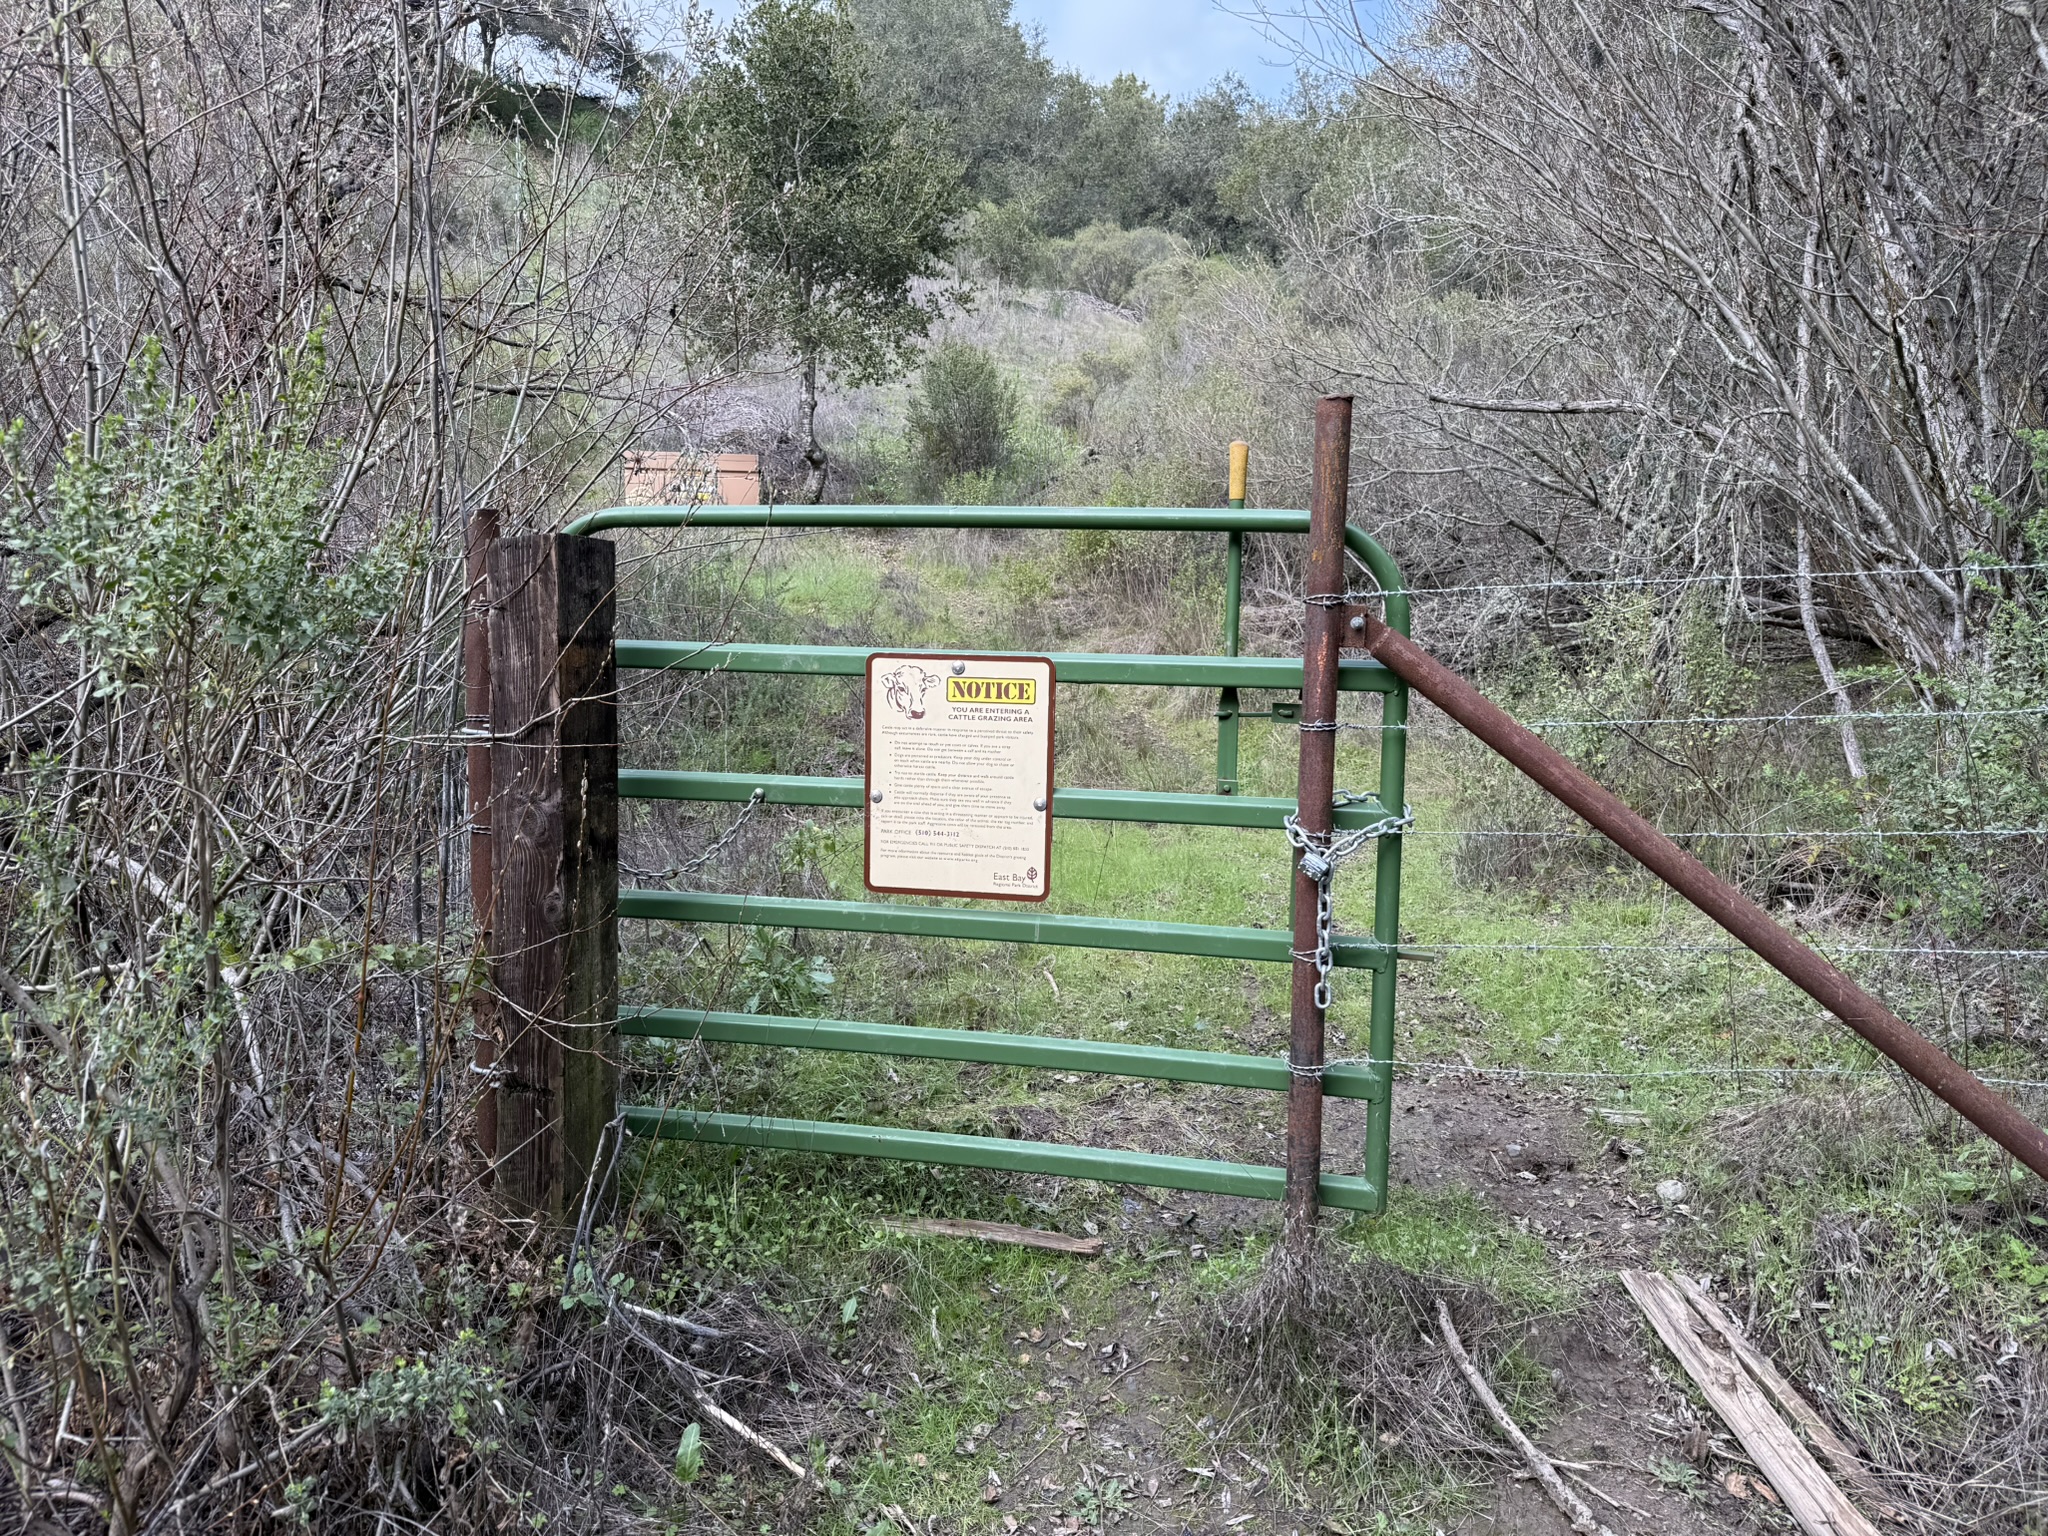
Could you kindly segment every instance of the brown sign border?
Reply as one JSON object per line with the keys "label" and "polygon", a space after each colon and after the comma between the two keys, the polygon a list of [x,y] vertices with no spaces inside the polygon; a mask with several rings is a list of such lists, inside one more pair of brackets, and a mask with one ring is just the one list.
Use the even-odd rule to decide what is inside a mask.
{"label": "brown sign border", "polygon": [[[877,894],[931,896],[1041,904],[1050,898],[1052,877],[1053,769],[1056,722],[1057,668],[1050,656],[1002,653],[930,652],[874,652],[868,656],[864,678],[862,807],[863,813],[863,882],[866,889]],[[876,886],[871,880],[872,820],[872,741],[875,668],[878,662],[901,660],[929,661],[943,664],[956,661],[1042,664],[1047,670],[1047,724],[1045,841],[1042,866],[1046,873],[1045,890],[1035,895],[919,888]]]}

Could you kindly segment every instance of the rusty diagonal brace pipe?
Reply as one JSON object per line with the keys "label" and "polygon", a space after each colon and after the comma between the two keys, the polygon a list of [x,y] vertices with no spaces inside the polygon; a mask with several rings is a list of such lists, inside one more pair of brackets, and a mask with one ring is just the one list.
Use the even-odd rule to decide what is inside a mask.
{"label": "rusty diagonal brace pipe", "polygon": [[1368,612],[1348,610],[1344,644],[1362,646],[1417,693],[1423,695],[1694,905],[2044,1180],[2048,1180],[2048,1133],[1769,915],[1762,907],[1721,878],[1436,658]]}

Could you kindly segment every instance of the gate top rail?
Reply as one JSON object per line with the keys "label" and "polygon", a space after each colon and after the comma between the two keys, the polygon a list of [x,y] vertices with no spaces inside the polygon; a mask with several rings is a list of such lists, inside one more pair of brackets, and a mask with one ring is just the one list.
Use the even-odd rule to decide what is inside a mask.
{"label": "gate top rail", "polygon": [[[643,506],[605,508],[572,520],[563,531],[572,536],[586,536],[621,528],[829,528],[856,529],[915,528],[1077,530],[1306,534],[1310,525],[1310,512],[1296,509],[880,505]],[[1401,633],[1408,633],[1411,615],[1403,577],[1388,552],[1360,528],[1346,524],[1346,548],[1363,563],[1382,589],[1386,624]]]}

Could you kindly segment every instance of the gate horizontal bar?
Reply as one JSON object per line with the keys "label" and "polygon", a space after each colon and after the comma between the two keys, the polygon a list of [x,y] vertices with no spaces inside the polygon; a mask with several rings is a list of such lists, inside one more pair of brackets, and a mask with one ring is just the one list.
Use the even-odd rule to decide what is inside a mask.
{"label": "gate horizontal bar", "polygon": [[[574,520],[563,531],[577,537],[619,528],[671,528],[687,526],[741,528],[947,528],[1156,531],[1297,534],[1308,531],[1309,513],[1298,509],[965,507],[921,505],[707,506],[609,507]],[[1397,566],[1378,543],[1358,527],[1345,526],[1346,549],[1365,564],[1385,592],[1385,621],[1404,635],[1409,627],[1409,597]]]}
{"label": "gate horizontal bar", "polygon": [[[1290,798],[1059,788],[1054,791],[1052,815],[1069,819],[1280,830],[1297,803]],[[746,802],[760,789],[765,804],[859,809],[865,782],[858,777],[819,777],[634,769],[619,771],[620,797],[708,802]],[[1339,806],[1333,813],[1338,830],[1364,827],[1384,816],[1376,801],[1357,801]]]}
{"label": "gate horizontal bar", "polygon": [[[668,891],[627,888],[619,892],[618,917],[685,922],[731,924],[1138,951],[1266,962],[1291,962],[1291,934],[1281,930],[875,902]],[[1340,935],[1333,940],[1335,965],[1350,968],[1377,968],[1387,963],[1391,953],[1370,939]]]}
{"label": "gate horizontal bar", "polygon": [[[1287,690],[1301,689],[1304,666],[1299,658],[1240,656],[1174,656],[1143,654],[1065,653],[1050,656],[1059,683]],[[616,643],[616,664],[623,669],[858,677],[864,674],[868,657],[880,649],[895,655],[905,649],[620,639]],[[1399,686],[1391,674],[1377,661],[1345,659],[1340,666],[1339,690],[1351,692],[1392,692]],[[965,654],[995,658],[1018,653],[961,651]]]}
{"label": "gate horizontal bar", "polygon": [[[750,1146],[980,1168],[1277,1200],[1283,1193],[1284,1174],[1279,1168],[1032,1141],[792,1119],[640,1107],[624,1110],[625,1127],[631,1134],[733,1146]],[[1319,1179],[1319,1203],[1330,1207],[1370,1212],[1380,1209],[1379,1191],[1364,1178],[1324,1173]]]}
{"label": "gate horizontal bar", "polygon": [[[730,1012],[651,1008],[622,1010],[617,1027],[621,1035],[686,1041],[698,1040],[1060,1069],[1283,1092],[1289,1084],[1288,1064],[1281,1058],[964,1029],[922,1027]],[[1325,1095],[1378,1102],[1383,1095],[1371,1069],[1349,1064],[1326,1067],[1322,1078]]]}
{"label": "gate horizontal bar", "polygon": [[791,528],[947,528],[1218,532],[1295,534],[1307,532],[1310,515],[1304,510],[1223,508],[1073,508],[1032,506],[870,505],[747,505],[612,507],[588,514],[569,523],[564,531],[575,537],[619,528],[732,527]]}

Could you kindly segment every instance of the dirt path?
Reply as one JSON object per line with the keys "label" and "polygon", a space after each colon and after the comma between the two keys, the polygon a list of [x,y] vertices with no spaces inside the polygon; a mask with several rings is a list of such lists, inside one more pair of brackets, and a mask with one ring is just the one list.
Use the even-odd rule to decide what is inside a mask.
{"label": "dirt path", "polygon": [[[1749,1528],[1751,1508],[1718,1481],[1728,1464],[1711,1454],[1712,1441],[1651,1355],[1650,1336],[1612,1277],[1621,1269],[1657,1263],[1661,1243],[1685,1215],[1634,1193],[1625,1166],[1624,1140],[1568,1096],[1470,1077],[1402,1085],[1397,1097],[1397,1189],[1463,1184],[1545,1246],[1554,1261],[1589,1284],[1583,1311],[1542,1324],[1529,1336],[1529,1353],[1553,1373],[1563,1411],[1535,1437],[1552,1457],[1584,1465],[1584,1479],[1608,1497],[1587,1499],[1601,1519],[1619,1531],[1716,1532]],[[1504,1472],[1493,1484],[1493,1503],[1449,1528],[1457,1532],[1564,1532],[1567,1526],[1533,1483]]]}
{"label": "dirt path", "polygon": [[[1657,1262],[1660,1248],[1687,1217],[1635,1192],[1619,1137],[1567,1095],[1467,1077],[1401,1085],[1398,1091],[1394,1197],[1461,1186],[1542,1245],[1553,1262],[1584,1285],[1583,1306],[1531,1328],[1525,1351],[1552,1374],[1560,1410],[1534,1437],[1554,1457],[1579,1465],[1597,1513],[1615,1532],[1706,1533],[1769,1528],[1767,1496],[1735,1497],[1722,1481],[1734,1469],[1652,1357],[1649,1337],[1612,1277],[1620,1268]],[[1011,1343],[1031,1385],[1004,1424],[992,1427],[998,1480],[984,1490],[1004,1529],[1040,1533],[1111,1529],[1170,1532],[1346,1532],[1371,1528],[1356,1516],[1325,1516],[1314,1495],[1210,1418],[1190,1424],[1183,1405],[1215,1399],[1191,1359],[1185,1330],[1140,1291],[1111,1325],[1091,1330],[1076,1324],[1018,1334]],[[1105,1222],[1116,1245],[1170,1281],[1272,1222],[1270,1206],[1212,1197],[1124,1197]],[[1216,1148],[1250,1154],[1267,1133],[1243,1122],[1242,1098],[1178,1104],[1172,1118],[1142,1113],[1142,1089],[1106,1093],[1063,1127],[1074,1135],[1084,1118],[1112,1120],[1131,1144],[1184,1139],[1191,1121],[1206,1120]],[[1569,1527],[1532,1483],[1506,1465],[1446,1532],[1562,1536]],[[1355,1135],[1356,1105],[1331,1106],[1332,1141]],[[1029,1133],[1058,1133],[1049,1115]]]}

